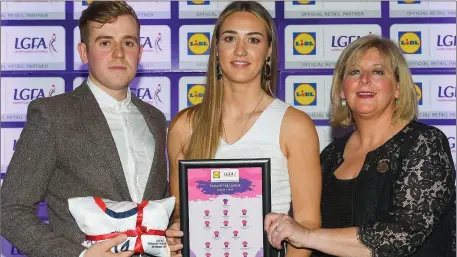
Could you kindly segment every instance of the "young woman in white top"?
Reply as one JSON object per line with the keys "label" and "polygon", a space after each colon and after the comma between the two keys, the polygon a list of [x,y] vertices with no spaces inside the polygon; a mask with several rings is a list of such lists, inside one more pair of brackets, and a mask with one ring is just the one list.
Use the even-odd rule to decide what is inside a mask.
{"label": "young woman in white top", "polygon": [[[209,159],[254,158],[271,158],[271,198],[273,212],[288,213],[292,201],[294,218],[301,224],[312,228],[320,227],[321,172],[320,167],[318,137],[312,121],[307,115],[274,97],[277,79],[277,37],[275,25],[267,10],[259,3],[252,1],[237,1],[230,4],[221,14],[215,26],[212,38],[206,82],[206,91],[202,103],[188,108],[180,112],[171,123],[168,139],[168,155],[170,163],[170,180],[171,194],[177,198],[173,224],[167,233],[173,256],[181,256],[179,251],[182,247],[178,239],[183,234],[179,229],[179,196],[178,161],[186,159]],[[295,249],[290,246],[287,250],[287,257],[309,256],[310,252],[303,249]]]}

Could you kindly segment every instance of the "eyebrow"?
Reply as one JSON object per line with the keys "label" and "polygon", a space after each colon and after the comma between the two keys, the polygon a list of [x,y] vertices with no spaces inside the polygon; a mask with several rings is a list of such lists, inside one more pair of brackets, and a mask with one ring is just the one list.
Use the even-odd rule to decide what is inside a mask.
{"label": "eyebrow", "polygon": [[[254,35],[258,35],[264,37],[264,35],[262,33],[258,32],[249,32],[245,34],[249,36]],[[226,34],[239,34],[235,31],[231,30],[227,30],[223,32],[222,31],[221,35]]]}
{"label": "eyebrow", "polygon": [[[99,36],[95,38],[95,41],[98,41],[102,39],[114,39],[114,37],[110,36]],[[136,41],[138,41],[137,37],[133,36],[124,36],[123,39],[132,39]]]}

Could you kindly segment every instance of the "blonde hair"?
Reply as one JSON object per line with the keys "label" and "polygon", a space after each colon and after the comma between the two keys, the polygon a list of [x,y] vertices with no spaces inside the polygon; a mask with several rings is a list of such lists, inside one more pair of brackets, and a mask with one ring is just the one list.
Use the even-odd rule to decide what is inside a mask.
{"label": "blonde hair", "polygon": [[228,5],[221,13],[214,27],[214,32],[212,36],[208,68],[206,75],[206,85],[205,94],[202,103],[187,108],[183,110],[175,117],[169,127],[172,128],[175,121],[185,113],[187,113],[190,123],[192,131],[191,136],[189,140],[182,149],[185,159],[209,159],[214,158],[216,152],[223,132],[222,121],[222,111],[223,89],[222,80],[217,80],[217,45],[219,38],[220,28],[227,17],[236,12],[248,12],[254,14],[267,28],[269,44],[271,48],[270,63],[271,70],[269,79],[265,79],[264,68],[261,75],[261,88],[268,94],[273,96],[276,90],[277,52],[277,36],[275,23],[266,9],[260,4],[254,1],[235,1]]}
{"label": "blonde hair", "polygon": [[392,73],[399,86],[399,97],[396,101],[395,108],[392,117],[392,123],[394,124],[405,121],[416,120],[418,115],[417,96],[411,73],[406,60],[400,50],[394,42],[388,39],[373,35],[369,35],[360,38],[351,43],[344,49],[337,62],[333,75],[331,94],[331,98],[332,108],[330,121],[332,125],[345,127],[350,126],[354,122],[351,111],[347,105],[343,106],[341,102],[340,94],[342,90],[342,83],[349,69],[358,63],[363,56],[371,49],[377,49],[388,68]]}

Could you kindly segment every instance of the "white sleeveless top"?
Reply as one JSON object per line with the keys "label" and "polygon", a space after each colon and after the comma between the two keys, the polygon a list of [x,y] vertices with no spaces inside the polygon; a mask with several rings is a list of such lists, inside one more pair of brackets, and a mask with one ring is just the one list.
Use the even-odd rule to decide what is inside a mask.
{"label": "white sleeveless top", "polygon": [[274,99],[272,103],[265,109],[258,119],[242,138],[233,144],[227,144],[222,138],[219,147],[215,155],[215,159],[229,159],[252,158],[271,158],[271,208],[272,212],[283,213],[288,213],[290,208],[291,196],[287,159],[282,152],[280,146],[280,131],[282,120],[287,109],[290,105],[287,104],[278,99]]}

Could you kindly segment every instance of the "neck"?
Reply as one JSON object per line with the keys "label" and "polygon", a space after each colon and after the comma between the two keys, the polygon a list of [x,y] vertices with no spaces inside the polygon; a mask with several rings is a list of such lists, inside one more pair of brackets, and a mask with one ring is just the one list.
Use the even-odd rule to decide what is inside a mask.
{"label": "neck", "polygon": [[366,118],[354,115],[354,118],[356,126],[356,130],[359,137],[360,141],[362,147],[370,149],[378,146],[382,144],[401,130],[405,126],[406,122],[401,122],[396,124],[392,124],[392,112],[385,112],[384,114],[378,117],[374,118]]}
{"label": "neck", "polygon": [[233,112],[244,113],[252,112],[253,109],[258,105],[262,98],[266,98],[265,95],[266,94],[260,85],[260,81],[254,81],[249,83],[245,83],[241,84],[232,82],[223,81],[224,92],[223,95],[223,107],[224,113],[229,113]]}
{"label": "neck", "polygon": [[123,87],[119,89],[112,89],[107,87],[102,84],[90,74],[89,73],[89,77],[92,82],[106,93],[118,101],[122,101],[126,99],[128,90],[128,86]]}

